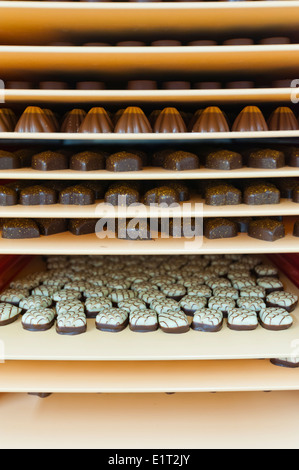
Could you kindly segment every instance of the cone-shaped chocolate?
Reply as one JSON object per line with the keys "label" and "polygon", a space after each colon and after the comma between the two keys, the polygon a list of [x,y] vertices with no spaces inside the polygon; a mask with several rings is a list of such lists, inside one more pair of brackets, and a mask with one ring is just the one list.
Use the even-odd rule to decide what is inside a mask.
{"label": "cone-shaped chocolate", "polygon": [[104,108],[100,107],[94,107],[88,112],[81,125],[78,132],[87,133],[109,133],[113,132],[113,124],[110,117]]}
{"label": "cone-shaped chocolate", "polygon": [[12,132],[14,131],[17,120],[15,115],[13,111],[7,108],[2,108],[4,109],[0,109],[0,132]]}
{"label": "cone-shaped chocolate", "polygon": [[269,130],[273,131],[294,130],[298,130],[299,128],[298,122],[292,110],[288,107],[282,106],[275,109],[273,113],[270,116],[268,120],[268,126]]}
{"label": "cone-shaped chocolate", "polygon": [[116,124],[114,132],[117,133],[151,133],[152,129],[148,120],[143,111],[138,107],[127,107],[121,115]]}
{"label": "cone-shaped chocolate", "polygon": [[268,127],[262,112],[257,106],[246,106],[239,114],[235,120],[232,127],[232,132],[263,131],[267,131]]}
{"label": "cone-shaped chocolate", "polygon": [[190,131],[191,132],[195,124],[199,117],[202,113],[204,109],[198,109],[193,115],[190,120],[188,124],[188,131]]}
{"label": "cone-shaped chocolate", "polygon": [[45,132],[48,133],[55,132],[56,130],[51,120],[47,115],[44,110],[38,107],[32,106],[28,106],[25,110],[18,121],[15,128],[15,132],[41,133]]}
{"label": "cone-shaped chocolate", "polygon": [[225,117],[222,111],[216,106],[212,106],[205,109],[200,113],[198,118],[193,127],[192,132],[199,132],[203,133],[208,132],[229,132],[229,127]]}
{"label": "cone-shaped chocolate", "polygon": [[155,121],[154,130],[155,133],[174,133],[187,132],[186,125],[181,115],[177,109],[172,107],[168,107],[163,109]]}
{"label": "cone-shaped chocolate", "polygon": [[48,109],[43,109],[43,110],[49,119],[52,123],[55,128],[55,132],[57,132],[59,131],[59,127],[58,120],[56,117],[56,116],[52,110]]}
{"label": "cone-shaped chocolate", "polygon": [[86,116],[86,112],[84,110],[80,109],[73,109],[65,115],[61,127],[61,132],[66,133],[77,133],[83,121]]}

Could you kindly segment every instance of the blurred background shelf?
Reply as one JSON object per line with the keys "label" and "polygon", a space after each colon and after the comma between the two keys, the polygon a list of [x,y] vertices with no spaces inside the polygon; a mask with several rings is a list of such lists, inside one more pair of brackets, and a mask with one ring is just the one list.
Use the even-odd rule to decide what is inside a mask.
{"label": "blurred background shelf", "polygon": [[232,35],[254,33],[262,30],[264,34],[280,34],[293,30],[297,30],[299,18],[298,7],[299,1],[286,1],[234,2],[230,3],[220,2],[202,2],[178,3],[174,2],[148,3],[131,3],[127,2],[111,3],[49,2],[23,2],[5,1],[0,3],[1,14],[0,21],[0,40],[17,44],[32,42],[36,44],[43,42],[79,40],[83,37],[89,40],[99,39],[99,22],[101,26],[101,35],[106,38],[118,36],[130,39],[139,38],[146,30],[150,36],[156,35],[159,39],[168,35],[198,34],[198,30],[203,34],[217,33]]}

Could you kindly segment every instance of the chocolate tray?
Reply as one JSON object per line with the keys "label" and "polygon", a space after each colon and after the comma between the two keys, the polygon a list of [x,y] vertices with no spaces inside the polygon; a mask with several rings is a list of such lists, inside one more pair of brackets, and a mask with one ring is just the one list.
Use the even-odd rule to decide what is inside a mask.
{"label": "chocolate tray", "polygon": [[[133,332],[128,328],[118,333],[101,332],[95,328],[95,319],[88,319],[87,332],[76,336],[64,336],[57,334],[54,327],[44,332],[29,332],[22,329],[21,319],[0,329],[1,351],[4,360],[36,360],[71,361],[157,361],[192,360],[253,359],[298,356],[299,320],[299,306],[292,314],[294,321],[292,328],[281,331],[269,331],[259,326],[253,331],[232,331],[224,324],[222,330],[216,333],[206,333],[190,330],[186,333],[177,335],[164,333],[160,330],[145,334]],[[279,273],[280,278],[284,284],[284,289],[299,295],[298,289],[283,273]],[[36,259],[31,265],[36,269]],[[31,272],[27,266],[26,273]]]}

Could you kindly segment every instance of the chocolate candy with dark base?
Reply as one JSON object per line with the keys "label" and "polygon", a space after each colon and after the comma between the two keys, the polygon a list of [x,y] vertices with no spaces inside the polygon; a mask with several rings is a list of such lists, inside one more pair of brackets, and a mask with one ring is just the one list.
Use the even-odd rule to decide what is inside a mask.
{"label": "chocolate candy with dark base", "polygon": [[39,228],[35,221],[31,219],[9,219],[4,222],[2,229],[2,237],[8,239],[17,239],[38,238],[40,235]]}
{"label": "chocolate candy with dark base", "polygon": [[[48,393],[40,392],[42,393],[36,392],[28,392],[28,395],[36,396],[43,399],[48,397],[52,395],[52,393]],[[48,0],[51,1],[53,0]]]}
{"label": "chocolate candy with dark base", "polygon": [[13,169],[19,168],[22,166],[20,158],[15,154],[4,150],[0,150],[0,170]]}
{"label": "chocolate candy with dark base", "polygon": [[77,90],[102,90],[106,89],[106,86],[104,82],[94,81],[83,81],[81,82],[77,82],[76,87]]}
{"label": "chocolate candy with dark base", "polygon": [[63,133],[75,133],[79,132],[79,129],[82,123],[86,116],[86,112],[84,110],[80,109],[73,109],[66,114],[63,120],[60,131]]}
{"label": "chocolate candy with dark base", "polygon": [[254,43],[253,39],[251,38],[234,38],[232,39],[224,40],[223,45],[228,46],[232,46],[249,45],[253,45]]}
{"label": "chocolate candy with dark base", "polygon": [[118,42],[114,45],[117,47],[142,47],[146,46],[146,43],[142,41],[132,40],[127,40],[129,41],[124,41]]}
{"label": "chocolate candy with dark base", "polygon": [[151,133],[152,129],[148,120],[146,116],[142,110],[138,107],[131,106],[126,108],[121,114],[115,126],[114,133]]}
{"label": "chocolate candy with dark base", "polygon": [[267,131],[268,127],[264,117],[260,109],[256,106],[246,106],[238,115],[235,120],[232,127],[232,132],[250,132]]}
{"label": "chocolate candy with dark base", "polygon": [[209,153],[206,157],[205,163],[205,167],[210,169],[225,170],[230,170],[242,168],[243,163],[242,162],[242,155],[237,152],[226,150],[220,150],[213,152]]}
{"label": "chocolate candy with dark base", "polygon": [[31,165],[33,169],[40,171],[51,171],[68,169],[69,165],[68,158],[65,154],[58,152],[49,150],[49,151],[42,152],[32,157],[32,163]]}
{"label": "chocolate candy with dark base", "polygon": [[109,189],[108,190],[105,195],[105,202],[113,205],[114,206],[128,206],[132,204],[138,203],[139,199],[139,192],[135,189],[129,187],[120,183],[119,185]]}
{"label": "chocolate candy with dark base", "polygon": [[297,357],[293,358],[289,357],[291,358],[276,358],[270,359],[270,363],[276,366],[279,366],[289,368],[298,368],[299,366],[299,361]]}
{"label": "chocolate candy with dark base", "polygon": [[33,83],[29,81],[25,81],[6,81],[5,84],[5,88],[8,89],[14,89],[14,90],[18,89],[20,90],[31,89],[35,88]]}
{"label": "chocolate candy with dark base", "polygon": [[217,218],[208,220],[204,224],[204,236],[209,239],[217,239],[237,237],[238,233],[238,229],[237,225],[234,221],[223,218]]}
{"label": "chocolate candy with dark base", "polygon": [[28,106],[25,110],[18,121],[15,128],[15,132],[28,133],[50,133],[58,131],[53,124],[53,123],[45,111],[39,107],[33,106]]}
{"label": "chocolate candy with dark base", "polygon": [[184,121],[181,115],[177,109],[172,107],[168,107],[163,109],[160,113],[156,120],[154,125],[154,129],[153,129],[155,133],[169,133],[188,132]]}
{"label": "chocolate candy with dark base", "polygon": [[242,194],[240,190],[231,185],[225,184],[217,184],[208,188],[207,189],[205,195],[205,203],[208,205],[218,206],[225,205],[234,205],[241,204],[242,200]]}
{"label": "chocolate candy with dark base", "polygon": [[94,192],[90,189],[82,185],[76,185],[65,189],[60,192],[59,199],[59,204],[74,205],[89,205],[95,203],[95,197]]}
{"label": "chocolate candy with dark base", "polygon": [[39,83],[39,88],[45,90],[64,90],[68,89],[68,84],[67,82],[57,81],[44,81]]}
{"label": "chocolate candy with dark base", "polygon": [[168,186],[161,186],[159,187],[153,188],[147,191],[144,196],[143,199],[143,203],[147,205],[154,204],[164,204],[168,205],[175,204],[179,203],[179,196],[176,190]]}
{"label": "chocolate candy with dark base", "polygon": [[283,308],[289,313],[294,311],[298,304],[298,296],[289,292],[281,291],[277,291],[269,294],[266,298],[266,306],[271,308],[274,307]]}
{"label": "chocolate candy with dark base", "polygon": [[57,198],[56,191],[48,187],[39,185],[31,186],[24,189],[20,192],[20,204],[28,206],[29,205],[48,205],[57,203]]}
{"label": "chocolate candy with dark base", "polygon": [[69,222],[69,231],[73,234],[78,236],[82,235],[95,233],[96,225],[98,219],[70,219]]}
{"label": "chocolate candy with dark base", "polygon": [[243,80],[245,81],[234,81],[226,83],[226,88],[229,89],[249,89],[254,88],[255,85],[253,81],[249,81]]}
{"label": "chocolate candy with dark base", "polygon": [[105,169],[106,162],[105,155],[99,152],[86,151],[82,152],[76,154],[71,157],[70,164],[70,169],[77,171],[93,171],[98,170]]}
{"label": "chocolate candy with dark base", "polygon": [[274,185],[270,184],[266,184],[256,183],[258,184],[253,184],[245,188],[243,198],[244,196],[244,203],[250,205],[276,204],[280,204],[280,192]]}
{"label": "chocolate candy with dark base", "polygon": [[157,89],[157,82],[153,80],[132,80],[128,82],[127,87],[128,90],[153,90]]}
{"label": "chocolate candy with dark base", "polygon": [[282,238],[285,236],[285,228],[283,222],[282,222],[268,218],[265,218],[256,220],[250,222],[248,229],[248,235],[253,238],[259,239],[260,240],[272,242]]}
{"label": "chocolate candy with dark base", "polygon": [[205,82],[196,82],[193,84],[193,88],[196,89],[210,89],[208,90],[215,89],[221,89],[222,87],[222,86],[221,82],[211,81],[207,81]]}
{"label": "chocolate candy with dark base", "polygon": [[182,45],[181,41],[177,40],[170,39],[170,40],[163,39],[163,40],[152,41],[151,46],[156,47],[178,47],[182,46]]}
{"label": "chocolate candy with dark base", "polygon": [[192,129],[192,132],[229,132],[229,127],[226,119],[222,111],[216,106],[210,106],[202,111],[199,116]]}
{"label": "chocolate candy with dark base", "polygon": [[113,133],[113,124],[109,115],[105,109],[101,107],[94,107],[88,112],[83,121],[80,127],[78,132],[85,133]]}
{"label": "chocolate candy with dark base", "polygon": [[252,168],[272,169],[279,168],[285,166],[285,157],[283,152],[277,150],[271,149],[263,149],[251,152],[248,157],[248,166]]}
{"label": "chocolate candy with dark base", "polygon": [[258,42],[262,45],[270,45],[285,44],[289,44],[291,43],[290,38],[281,36],[277,37],[271,37],[262,39]]}
{"label": "chocolate candy with dark base", "polygon": [[41,235],[47,236],[65,232],[68,230],[68,223],[67,219],[53,218],[42,218],[40,219],[36,219],[36,222],[39,228]]}
{"label": "chocolate candy with dark base", "polygon": [[296,221],[295,221],[293,229],[293,236],[298,237],[299,237],[299,220],[298,220]]}
{"label": "chocolate candy with dark base", "polygon": [[217,46],[217,41],[213,40],[207,40],[201,39],[203,40],[198,40],[192,41],[187,43],[187,46]]}
{"label": "chocolate candy with dark base", "polygon": [[169,170],[181,171],[188,170],[198,169],[200,165],[199,163],[199,159],[197,155],[193,153],[184,151],[176,151],[166,156],[163,164],[163,168]]}
{"label": "chocolate candy with dark base", "polygon": [[163,82],[162,84],[162,88],[164,89],[171,90],[190,89],[191,89],[191,83],[187,81],[170,81],[166,82]]}
{"label": "chocolate candy with dark base", "polygon": [[17,204],[17,193],[14,189],[4,185],[1,185],[0,188],[0,206],[12,206]]}
{"label": "chocolate candy with dark base", "polygon": [[142,159],[136,154],[130,153],[125,151],[121,151],[113,154],[108,157],[106,161],[106,170],[111,171],[119,172],[138,171],[142,170]]}

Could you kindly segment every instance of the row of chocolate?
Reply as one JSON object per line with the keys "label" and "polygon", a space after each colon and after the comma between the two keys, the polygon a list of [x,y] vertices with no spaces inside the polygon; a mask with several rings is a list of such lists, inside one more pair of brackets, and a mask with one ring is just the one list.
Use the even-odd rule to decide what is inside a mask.
{"label": "row of chocolate", "polygon": [[149,119],[140,107],[132,106],[118,110],[113,116],[102,107],[93,107],[87,113],[82,109],[74,109],[66,113],[61,124],[53,111],[35,106],[28,106],[18,119],[11,109],[4,108],[0,109],[0,132],[15,132],[38,133],[42,132],[85,133],[176,133],[197,132],[201,133],[214,132],[229,132],[299,130],[298,120],[291,108],[284,106],[280,106],[274,109],[267,120],[259,107],[250,105],[243,108],[233,119],[232,125],[224,112],[217,106],[210,106],[198,110],[191,115],[183,113],[172,107],[167,107],[161,110],[153,111]]}
{"label": "row of chocolate", "polygon": [[[183,220],[179,218],[154,218],[114,219],[110,217],[102,219],[88,218],[71,219],[59,218],[40,218],[36,219],[22,218],[0,218],[0,226],[2,230],[2,238],[11,239],[28,239],[68,232],[77,236],[95,234],[101,238],[115,238],[127,240],[154,240],[160,238],[174,238],[194,239],[202,236],[211,240],[233,238],[237,237],[240,232],[247,233],[249,237],[269,242],[274,242],[285,237],[286,233],[285,222],[281,216],[272,217],[239,217],[223,218],[219,217],[203,219],[196,217]],[[293,237],[299,237],[299,220],[295,220],[293,228]]]}
{"label": "row of chocolate", "polygon": [[30,167],[38,171],[54,171],[70,169],[76,171],[93,171],[104,170],[115,172],[141,171],[145,167],[157,167],[173,171],[195,170],[203,167],[209,169],[226,171],[240,169],[244,167],[267,169],[278,169],[286,166],[299,167],[299,147],[277,144],[277,148],[236,148],[236,150],[204,147],[190,151],[180,150],[169,148],[155,151],[151,153],[142,149],[131,149],[114,152],[107,149],[92,148],[89,150],[75,151],[65,148],[51,150],[39,151],[35,148],[24,148],[13,151],[5,150],[0,150],[0,170],[14,169]]}
{"label": "row of chocolate", "polygon": [[155,90],[159,89],[166,90],[181,90],[200,89],[204,90],[219,89],[241,89],[264,88],[286,88],[291,87],[294,79],[279,79],[272,81],[272,78],[263,78],[262,79],[246,80],[242,79],[236,80],[228,80],[224,82],[217,80],[200,80],[195,81],[185,80],[176,80],[160,81],[152,79],[129,80],[128,82],[116,83],[97,80],[89,80],[74,82],[74,83],[63,81],[53,80],[36,83],[29,81],[6,81],[4,85],[6,90],[24,90],[29,89],[52,90],[105,90],[109,89],[114,90]]}
{"label": "row of chocolate", "polygon": [[249,37],[243,38],[235,38],[222,40],[200,39],[183,41],[178,39],[162,39],[146,42],[142,40],[132,40],[118,41],[114,43],[109,43],[101,41],[93,42],[77,43],[66,41],[57,41],[44,44],[47,46],[76,47],[80,46],[89,47],[113,47],[111,46],[120,47],[161,47],[208,46],[215,46],[219,45],[230,46],[250,46],[255,44],[266,45],[282,45],[291,44],[294,42],[290,37],[284,36],[278,36],[274,37],[254,38]]}
{"label": "row of chocolate", "polygon": [[206,205],[218,206],[235,205],[243,204],[250,205],[280,204],[282,191],[282,196],[299,204],[299,178],[285,178],[276,180],[257,180],[221,181],[205,180],[197,182],[184,182],[168,181],[157,184],[151,181],[119,182],[85,181],[81,182],[57,181],[44,181],[37,184],[21,180],[0,185],[0,206],[14,206],[18,204],[25,206],[48,205],[58,204],[67,205],[91,205],[97,202],[104,202],[113,206],[128,206],[139,203],[149,206],[154,205],[173,206],[182,202],[191,201],[191,194],[198,202],[203,200]]}
{"label": "row of chocolate", "polygon": [[155,331],[159,328],[166,333],[184,333],[192,329],[204,332],[215,332],[221,330],[227,317],[227,327],[233,330],[255,330],[259,324],[266,329],[277,331],[290,328],[293,323],[292,313],[298,305],[298,296],[285,290],[276,267],[265,262],[256,256],[204,256],[202,257],[181,257],[177,260],[170,258],[156,257],[154,261],[147,263],[147,258],[127,258],[119,260],[122,268],[108,257],[95,258],[95,265],[92,258],[77,258],[53,257],[47,260],[48,270],[34,273],[10,283],[9,287],[0,294],[0,325],[4,326],[15,321],[22,315],[21,323],[25,330],[34,331],[49,330],[56,322],[56,331],[61,334],[81,334],[87,331],[87,318],[94,318],[96,328],[102,331],[118,332],[129,326],[132,331],[141,332]]}

